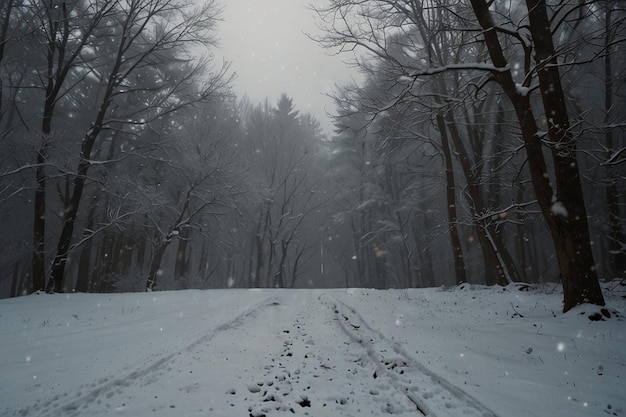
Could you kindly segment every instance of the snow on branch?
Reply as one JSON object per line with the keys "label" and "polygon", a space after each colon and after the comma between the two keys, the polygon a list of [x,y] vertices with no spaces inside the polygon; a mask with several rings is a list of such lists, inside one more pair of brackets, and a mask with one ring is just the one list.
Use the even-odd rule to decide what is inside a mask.
{"label": "snow on branch", "polygon": [[470,64],[449,64],[444,66],[427,68],[427,69],[419,71],[415,71],[408,74],[409,77],[415,78],[421,76],[427,76],[441,74],[441,73],[454,70],[454,71],[461,70],[473,70],[493,72],[506,72],[510,70],[508,66],[501,67],[497,67],[492,64],[482,63],[472,63]]}
{"label": "snow on branch", "polygon": [[497,210],[486,210],[484,213],[473,216],[473,220],[476,222],[480,222],[489,221],[495,219],[505,219],[511,211],[515,211],[516,212],[524,210],[527,207],[536,204],[538,200],[533,200],[527,202],[512,204],[507,207]]}

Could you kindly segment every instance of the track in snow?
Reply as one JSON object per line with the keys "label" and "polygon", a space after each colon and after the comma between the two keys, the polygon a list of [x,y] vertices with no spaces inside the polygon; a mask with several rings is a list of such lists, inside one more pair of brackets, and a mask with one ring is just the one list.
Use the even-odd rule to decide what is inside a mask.
{"label": "track in snow", "polygon": [[264,375],[257,380],[248,382],[246,400],[250,417],[268,417],[284,415],[338,416],[394,415],[451,417],[455,416],[484,417],[497,417],[494,413],[462,390],[429,371],[415,360],[398,344],[388,340],[379,332],[371,328],[355,310],[330,296],[320,297],[298,313],[293,322],[275,336],[282,341],[283,349],[279,356],[268,356],[263,363]]}
{"label": "track in snow", "polygon": [[[206,345],[216,336],[222,332],[238,327],[248,319],[258,314],[261,310],[279,305],[275,297],[270,297],[261,302],[247,309],[233,319],[216,327],[183,348],[150,361],[121,376],[103,376],[90,383],[78,388],[78,391],[68,392],[56,395],[43,401],[38,401],[31,405],[17,411],[14,415],[25,417],[26,416],[57,417],[55,416],[72,417],[90,415],[89,406],[95,403],[99,404],[117,395],[122,394],[123,390],[132,385],[148,385],[171,370],[172,363],[182,354],[191,354],[200,347]],[[115,411],[124,411],[119,406]]]}
{"label": "track in snow", "polygon": [[[333,297],[331,292],[318,297],[312,293],[272,296],[242,312],[236,317],[210,329],[183,347],[158,356],[146,357],[144,363],[121,373],[105,375],[73,390],[34,403],[13,413],[18,416],[65,417],[108,415],[212,415],[240,417],[305,416],[378,416],[389,415],[451,417],[497,417],[492,411],[462,390],[427,369],[408,354],[400,344],[388,339],[367,324],[356,310]],[[237,377],[222,382],[213,364],[230,359],[222,369]]]}
{"label": "track in snow", "polygon": [[338,300],[332,299],[334,311],[338,322],[345,333],[365,350],[370,361],[376,369],[373,377],[387,382],[397,393],[405,395],[420,415],[446,417],[459,416],[498,417],[494,412],[464,391],[428,369],[413,358],[399,343],[389,340],[380,332],[370,327],[355,309]]}

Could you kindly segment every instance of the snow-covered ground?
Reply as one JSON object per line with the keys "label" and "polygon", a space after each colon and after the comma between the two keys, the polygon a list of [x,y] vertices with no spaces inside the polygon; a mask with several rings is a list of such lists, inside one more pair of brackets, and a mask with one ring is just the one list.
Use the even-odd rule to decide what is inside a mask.
{"label": "snow-covered ground", "polygon": [[530,288],[522,285],[490,288],[465,285],[451,289],[391,290],[227,290],[163,292],[128,294],[40,294],[0,301],[0,416],[304,416],[383,416],[388,414],[412,416],[626,416],[626,323],[619,316],[626,311],[626,288],[617,281],[603,286],[612,318],[593,322],[586,318],[599,310],[586,305],[562,315],[560,290],[553,285]]}

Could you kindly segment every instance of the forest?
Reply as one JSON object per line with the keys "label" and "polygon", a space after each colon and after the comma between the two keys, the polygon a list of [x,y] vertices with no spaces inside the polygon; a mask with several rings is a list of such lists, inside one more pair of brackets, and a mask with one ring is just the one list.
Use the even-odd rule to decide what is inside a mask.
{"label": "forest", "polygon": [[563,284],[565,310],[582,303],[604,304],[599,281],[626,277],[626,239],[623,228],[626,199],[626,1],[490,0],[331,0],[310,7],[324,33],[310,40],[336,54],[359,52],[350,63],[362,74],[362,82],[336,86],[333,133],[325,133],[314,116],[300,110],[287,91],[258,104],[232,93],[236,75],[227,63],[215,58],[220,5],[216,0],[0,0],[0,298],[38,292],[117,292],[198,288],[314,288],[339,287],[392,288],[450,286],[465,282],[505,286],[514,282]]}

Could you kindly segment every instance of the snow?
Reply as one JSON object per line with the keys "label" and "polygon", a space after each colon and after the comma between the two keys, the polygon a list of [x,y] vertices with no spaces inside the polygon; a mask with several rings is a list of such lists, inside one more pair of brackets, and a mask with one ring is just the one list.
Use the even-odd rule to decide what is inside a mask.
{"label": "snow", "polygon": [[462,286],[451,288],[396,290],[345,289],[325,290],[246,290],[242,289],[116,294],[38,294],[0,301],[0,415],[5,416],[344,416],[421,415],[444,416],[626,416],[623,380],[626,375],[626,328],[620,314],[626,309],[626,288],[619,282],[603,284],[608,309],[585,305],[561,314],[562,297],[556,284],[533,286],[516,284],[505,287]]}
{"label": "snow", "polygon": [[560,201],[554,201],[551,207],[551,211],[553,215],[566,217],[568,216],[568,212],[566,208],[562,202]]}
{"label": "snow", "polygon": [[515,85],[517,94],[521,96],[527,96],[530,94],[531,90],[529,87],[526,87],[521,84],[517,83]]}
{"label": "snow", "polygon": [[497,67],[491,64],[483,63],[474,63],[466,64],[449,64],[444,66],[438,67],[430,67],[426,69],[412,72],[408,74],[408,76],[414,78],[418,77],[422,75],[434,75],[452,70],[474,70],[494,72],[506,72],[511,69],[507,66],[501,67]]}

